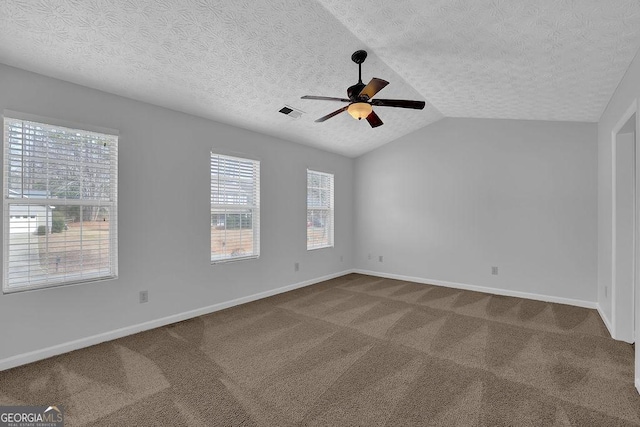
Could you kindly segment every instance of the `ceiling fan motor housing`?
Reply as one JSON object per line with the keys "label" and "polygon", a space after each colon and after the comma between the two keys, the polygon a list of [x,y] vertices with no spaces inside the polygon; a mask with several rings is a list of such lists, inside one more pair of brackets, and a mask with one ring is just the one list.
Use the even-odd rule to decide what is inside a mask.
{"label": "ceiling fan motor housing", "polygon": [[349,87],[347,90],[348,97],[353,101],[357,101],[362,90],[366,85],[361,82]]}

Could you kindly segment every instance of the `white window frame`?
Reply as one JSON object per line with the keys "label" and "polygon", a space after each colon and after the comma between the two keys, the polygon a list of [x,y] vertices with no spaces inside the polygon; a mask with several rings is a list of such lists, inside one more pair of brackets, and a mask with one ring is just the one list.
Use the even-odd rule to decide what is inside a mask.
{"label": "white window frame", "polygon": [[[220,215],[224,212],[231,211],[251,211],[253,248],[253,253],[235,255],[231,254],[226,254],[222,257],[216,256],[211,251],[211,265],[245,260],[258,259],[260,254],[260,161],[256,159],[236,156],[232,156],[211,151],[210,156],[210,174],[211,184],[210,186],[211,218],[215,215]],[[213,169],[214,156],[223,159],[251,164],[253,168],[253,175],[252,182],[253,204],[225,203],[214,204],[214,181],[221,179],[220,175],[215,175]],[[210,239],[213,239],[213,230],[211,230]],[[232,182],[236,179],[228,179]],[[242,218],[240,222],[242,225]]]}
{"label": "white window frame", "polygon": [[[312,245],[309,239],[309,225],[307,222],[307,249],[308,251],[326,248],[334,248],[335,212],[334,198],[335,186],[335,175],[332,173],[317,171],[318,170],[307,169],[307,215],[305,219],[308,223],[309,210],[322,210],[327,212],[330,218],[329,225],[327,232],[328,234],[328,244]],[[329,190],[329,205],[327,208],[319,207],[309,207],[309,180],[310,174],[315,174],[329,178],[328,180],[329,184],[328,188],[319,187],[320,189]]]}
{"label": "white window frame", "polygon": [[[3,250],[3,260],[2,289],[4,294],[73,285],[99,281],[118,279],[118,214],[117,210],[118,180],[118,152],[119,132],[115,130],[101,127],[86,125],[13,111],[5,110],[3,116],[2,166],[3,230],[2,240]],[[11,217],[10,210],[11,205],[26,206],[58,205],[65,204],[76,206],[93,206],[100,205],[109,209],[109,274],[93,274],[84,272],[74,273],[66,273],[63,279],[50,278],[38,280],[20,285],[10,285],[10,270],[9,266],[10,252]],[[7,166],[9,147],[9,137],[7,131],[7,124],[9,120],[16,121],[29,122],[45,126],[62,128],[79,133],[94,134],[101,134],[110,138],[111,149],[110,166],[109,172],[111,185],[108,200],[96,199],[73,199],[46,197],[40,198],[15,197],[15,194],[10,194],[8,181],[10,170]]]}

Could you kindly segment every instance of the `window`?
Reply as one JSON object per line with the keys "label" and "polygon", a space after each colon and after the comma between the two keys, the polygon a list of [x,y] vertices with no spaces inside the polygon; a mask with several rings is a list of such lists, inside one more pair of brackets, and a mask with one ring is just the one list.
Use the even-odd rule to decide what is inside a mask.
{"label": "window", "polygon": [[260,248],[259,240],[260,208],[260,162],[252,160],[220,155],[211,152],[211,262],[220,262],[258,257]]}
{"label": "window", "polygon": [[31,121],[4,117],[3,218],[4,225],[3,292],[12,292],[117,277],[117,154],[118,136]]}
{"label": "window", "polygon": [[333,247],[334,233],[334,175],[317,171],[307,170],[307,250],[329,247]]}

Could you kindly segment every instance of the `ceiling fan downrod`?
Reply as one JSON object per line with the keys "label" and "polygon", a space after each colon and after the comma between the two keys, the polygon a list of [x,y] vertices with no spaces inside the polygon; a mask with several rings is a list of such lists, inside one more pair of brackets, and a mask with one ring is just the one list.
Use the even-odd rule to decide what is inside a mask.
{"label": "ceiling fan downrod", "polygon": [[363,50],[359,50],[355,52],[354,52],[351,57],[352,61],[359,65],[359,79],[358,84],[362,84],[361,70],[361,66],[362,64],[365,60],[367,56],[367,52]]}

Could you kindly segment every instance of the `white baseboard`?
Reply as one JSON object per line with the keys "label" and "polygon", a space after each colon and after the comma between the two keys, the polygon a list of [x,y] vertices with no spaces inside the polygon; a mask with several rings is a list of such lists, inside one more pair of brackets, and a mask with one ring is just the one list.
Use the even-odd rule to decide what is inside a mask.
{"label": "white baseboard", "polygon": [[551,296],[532,293],[495,288],[437,280],[428,279],[417,277],[394,274],[358,269],[354,269],[353,272],[356,273],[380,277],[414,282],[447,287],[506,296],[516,297],[541,301],[564,304],[593,309],[597,309],[597,303],[588,301]]}
{"label": "white baseboard", "polygon": [[610,321],[606,315],[604,313],[601,308],[599,304],[597,304],[597,310],[610,335],[613,339],[613,329]]}
{"label": "white baseboard", "polygon": [[275,295],[311,285],[345,275],[353,272],[353,270],[346,270],[341,272],[335,273],[274,289],[201,308],[130,326],[91,336],[45,348],[13,356],[0,360],[0,371],[23,365],[47,358],[112,340],[196,317]]}
{"label": "white baseboard", "polygon": [[[430,279],[358,269],[350,269],[339,272],[251,295],[193,310],[130,326],[64,343],[38,350],[13,356],[0,360],[0,371],[37,361],[104,342],[182,321],[228,308],[318,283],[351,273],[356,273],[380,277],[434,285],[493,294],[571,305],[593,309],[597,309],[610,333],[612,329],[608,320],[603,314],[598,304],[594,302],[515,291]],[[639,390],[640,379],[636,379],[636,386]]]}
{"label": "white baseboard", "polygon": [[636,378],[635,381],[635,385],[636,389],[640,395],[640,378]]}

